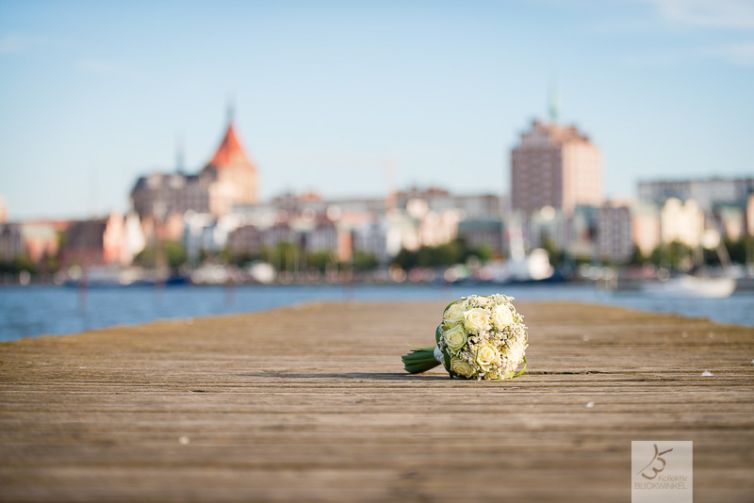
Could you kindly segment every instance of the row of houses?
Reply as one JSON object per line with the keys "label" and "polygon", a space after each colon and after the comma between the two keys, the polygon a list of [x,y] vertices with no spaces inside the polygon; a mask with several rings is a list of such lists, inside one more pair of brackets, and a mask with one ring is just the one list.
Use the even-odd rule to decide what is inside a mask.
{"label": "row of houses", "polygon": [[503,207],[503,200],[497,195],[456,195],[439,188],[411,189],[394,193],[390,198],[325,199],[314,193],[297,194],[285,193],[265,203],[237,205],[222,215],[191,210],[165,215],[162,219],[132,211],[127,214],[112,213],[101,218],[62,222],[46,221],[0,224],[0,261],[23,255],[38,263],[45,256],[57,258],[62,266],[77,264],[103,265],[107,264],[128,265],[145,248],[158,242],[168,241],[181,242],[191,263],[197,263],[204,256],[226,250],[237,256],[254,256],[281,243],[295,244],[305,253],[328,253],[338,260],[349,261],[357,251],[373,255],[378,262],[386,263],[403,248],[414,250],[422,246],[434,246],[446,243],[460,236],[475,245],[489,245],[497,254],[504,253],[500,214]]}
{"label": "row of houses", "polygon": [[[311,193],[297,195],[289,193],[273,198],[269,203],[237,206],[231,213],[218,217],[205,213],[186,213],[182,238],[190,258],[195,259],[204,251],[217,251],[225,249],[236,255],[252,255],[283,242],[296,244],[307,253],[327,252],[342,261],[349,261],[356,252],[368,253],[384,264],[403,248],[414,250],[422,246],[434,246],[446,243],[462,235],[466,224],[493,215],[498,227],[502,202],[499,196],[488,194],[469,196],[453,196],[447,191],[438,188],[420,189],[414,188],[393,194],[390,198],[326,199]],[[497,231],[495,238],[495,249],[502,251],[501,232]],[[474,227],[470,227],[469,240],[479,240]]]}
{"label": "row of houses", "polygon": [[714,248],[724,239],[736,241],[745,236],[754,236],[754,195],[750,194],[743,201],[735,203],[719,204],[707,209],[694,199],[681,200],[675,197],[657,201],[636,200],[632,201],[608,200],[598,207],[588,206],[577,206],[570,216],[546,207],[527,216],[527,247],[543,246],[546,239],[571,255],[610,261],[616,263],[626,263],[638,252],[647,258],[659,247],[676,241],[694,250],[701,247]]}
{"label": "row of houses", "polygon": [[290,243],[307,253],[327,253],[342,261],[349,261],[357,251],[371,254],[381,263],[386,263],[402,249],[415,250],[421,246],[436,246],[461,237],[473,248],[485,246],[496,256],[507,256],[517,243],[525,250],[544,247],[562,250],[573,256],[623,263],[629,261],[637,250],[647,257],[660,245],[678,241],[692,248],[713,246],[722,237],[735,240],[754,233],[754,196],[749,195],[745,205],[717,205],[708,211],[693,199],[683,200],[672,197],[659,203],[652,201],[607,201],[599,206],[578,205],[569,215],[548,206],[529,214],[505,211],[505,200],[495,195],[455,196],[439,188],[420,189],[413,188],[384,199],[374,198],[327,200],[313,193],[299,194],[286,193],[263,204],[243,204],[220,216],[191,210],[170,216],[161,221],[141,218],[133,211],[125,215],[113,213],[101,218],[72,221],[34,221],[0,224],[0,262],[24,256],[37,263],[53,257],[63,266],[75,264],[130,264],[136,255],[152,243],[166,240],[179,242],[185,247],[190,263],[198,263],[203,256],[225,250],[236,256],[254,256],[281,243]]}
{"label": "row of houses", "polygon": [[53,259],[62,265],[85,264],[106,264],[129,265],[138,253],[144,249],[146,242],[141,223],[135,214],[124,215],[117,213],[112,213],[104,217],[84,220],[56,221],[37,220],[17,223],[0,223],[0,261],[8,262],[23,256],[37,265],[48,259]]}

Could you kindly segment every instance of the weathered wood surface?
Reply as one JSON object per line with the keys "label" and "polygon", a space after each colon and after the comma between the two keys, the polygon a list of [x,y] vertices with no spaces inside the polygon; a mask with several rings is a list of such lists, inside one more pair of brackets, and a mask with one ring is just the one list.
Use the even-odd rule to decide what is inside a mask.
{"label": "weathered wood surface", "polygon": [[0,499],[7,501],[404,501],[630,501],[630,440],[694,440],[695,501],[753,501],[754,492],[754,330],[693,319],[574,304],[522,304],[530,329],[529,374],[510,383],[450,381],[440,370],[421,376],[403,375],[399,355],[407,349],[430,344],[442,305],[435,303],[388,304],[315,304],[261,313],[115,328],[71,336],[34,338],[0,345]]}

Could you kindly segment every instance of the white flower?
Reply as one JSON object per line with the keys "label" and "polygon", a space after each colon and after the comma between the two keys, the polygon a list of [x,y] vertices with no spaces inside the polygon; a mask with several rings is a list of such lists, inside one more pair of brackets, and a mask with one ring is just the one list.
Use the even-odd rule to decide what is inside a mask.
{"label": "white flower", "polygon": [[516,300],[512,297],[500,294],[496,294],[496,300],[497,304],[501,304],[505,303],[508,304],[512,304],[513,300]]}
{"label": "white flower", "polygon": [[517,366],[522,362],[524,357],[525,351],[525,343],[521,338],[516,340],[510,340],[508,343],[508,349],[505,356],[512,365]]}
{"label": "white flower", "polygon": [[483,343],[476,347],[475,360],[483,370],[489,370],[494,365],[498,364],[500,360],[500,355],[497,349],[492,345],[488,343]]}
{"label": "white flower", "polygon": [[513,315],[510,307],[506,304],[502,304],[495,307],[493,313],[492,317],[494,325],[498,330],[502,330],[514,322]]}
{"label": "white flower", "polygon": [[489,307],[493,302],[493,301],[490,297],[480,296],[475,296],[476,304],[480,307]]}
{"label": "white flower", "polygon": [[471,377],[474,373],[474,369],[472,365],[465,361],[459,358],[451,358],[451,371],[454,373],[464,377]]}
{"label": "white flower", "polygon": [[464,328],[471,333],[477,334],[487,329],[490,323],[490,317],[487,310],[480,308],[472,308],[464,312]]}
{"label": "white flower", "polygon": [[457,301],[446,308],[443,314],[443,321],[448,327],[462,323],[464,319],[464,301]]}
{"label": "white flower", "polygon": [[467,341],[467,336],[462,326],[460,325],[456,325],[451,328],[443,332],[443,338],[447,347],[451,353],[456,353],[463,348]]}

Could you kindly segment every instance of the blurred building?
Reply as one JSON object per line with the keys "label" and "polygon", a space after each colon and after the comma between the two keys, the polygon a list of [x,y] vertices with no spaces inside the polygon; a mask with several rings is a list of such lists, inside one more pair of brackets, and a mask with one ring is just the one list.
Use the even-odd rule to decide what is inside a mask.
{"label": "blurred building", "polygon": [[17,257],[24,256],[34,263],[38,263],[48,258],[56,257],[59,251],[60,239],[60,234],[66,230],[71,222],[59,220],[32,220],[20,222],[0,224],[0,260],[11,260]]}
{"label": "blurred building", "polygon": [[228,241],[227,245],[230,252],[236,256],[253,256],[261,253],[263,245],[263,241],[262,230],[258,227],[254,225],[243,225],[232,231],[228,237]]}
{"label": "blurred building", "polygon": [[138,216],[135,212],[130,212],[124,217],[123,230],[123,241],[121,249],[121,255],[120,262],[125,265],[130,264],[135,257],[146,248],[147,241],[147,237],[144,232],[142,225]]}
{"label": "blurred building", "polygon": [[188,175],[181,173],[161,173],[157,172],[139,178],[131,192],[131,203],[134,210],[145,221],[163,221],[170,215],[182,215],[189,211],[204,213],[210,211],[210,194],[208,180],[197,175]]}
{"label": "blurred building", "polygon": [[579,205],[575,207],[572,215],[566,217],[566,235],[567,245],[565,249],[571,256],[583,258],[596,258],[600,208],[592,205]]}
{"label": "blurred building", "polygon": [[427,211],[440,212],[451,210],[457,212],[461,218],[492,218],[499,217],[504,207],[503,197],[493,193],[467,195],[463,194],[453,194],[443,188],[431,186],[426,188],[413,186],[405,190],[397,191],[390,195],[388,202],[393,209],[401,209],[406,210],[420,201],[426,206]]}
{"label": "blurred building", "polygon": [[496,256],[503,256],[503,224],[500,217],[488,217],[486,218],[472,218],[461,221],[458,225],[458,237],[464,240],[467,245],[472,248],[486,247]]}
{"label": "blurred building", "polygon": [[173,215],[181,216],[190,211],[197,213],[210,213],[216,216],[221,216],[229,213],[234,205],[256,203],[258,199],[258,174],[256,166],[250,160],[238,137],[234,123],[230,120],[221,143],[204,168],[198,174],[184,174],[180,170],[170,173],[153,173],[139,178],[131,192],[132,207],[144,222],[154,222],[155,228],[160,226]]}
{"label": "blurred building", "polygon": [[314,221],[310,226],[304,230],[303,249],[309,253],[330,253],[337,254],[340,248],[341,240],[350,241],[350,238],[341,235],[336,224],[324,215]]}
{"label": "blurred building", "polygon": [[703,211],[695,200],[691,199],[683,202],[676,198],[670,198],[665,202],[660,211],[660,219],[661,239],[663,243],[669,243],[676,241],[683,243],[690,247],[695,248],[700,245],[705,227],[705,216]]}
{"label": "blurred building", "polygon": [[0,226],[0,261],[10,261],[24,254],[24,245],[21,225],[14,223],[2,223]]}
{"label": "blurred building", "polygon": [[546,206],[536,211],[531,213],[523,220],[526,224],[522,234],[525,248],[530,249],[546,246],[551,246],[563,250],[568,248],[570,236],[576,233],[569,231],[570,219],[562,211],[557,210],[550,206]]}
{"label": "blurred building", "polygon": [[57,255],[59,246],[59,239],[58,235],[59,229],[64,229],[66,225],[59,225],[61,223],[40,221],[32,221],[21,224],[21,230],[25,253],[29,257],[32,262],[36,263],[45,258],[50,258]]}
{"label": "blurred building", "polygon": [[400,250],[400,244],[390,249],[388,242],[388,227],[386,219],[382,218],[375,218],[364,220],[354,225],[352,231],[354,249],[374,256],[380,263],[385,263],[396,253]]}
{"label": "blurred building", "polygon": [[723,236],[735,241],[744,236],[746,232],[746,219],[745,208],[734,206],[720,206],[715,208],[712,214],[712,218],[714,221],[714,228]]}
{"label": "blurred building", "polygon": [[116,213],[112,213],[102,218],[73,221],[66,226],[59,253],[61,265],[66,266],[76,265],[83,266],[116,265],[130,265],[137,254],[143,250],[146,242],[138,217],[133,213],[126,216]]}
{"label": "blurred building", "polygon": [[60,255],[63,266],[75,265],[84,266],[116,264],[120,262],[124,243],[124,229],[123,220],[120,215],[114,213],[105,218],[75,221],[68,227]]}
{"label": "blurred building", "polygon": [[208,213],[197,213],[190,211],[184,215],[183,235],[182,240],[189,262],[194,263],[198,262],[203,252],[215,252],[221,250],[225,240],[217,237],[216,227],[218,218]]}
{"label": "blurred building", "polygon": [[597,235],[597,254],[599,258],[609,260],[616,263],[625,263],[631,259],[633,251],[633,240],[631,208],[628,204],[612,201],[608,201],[600,207],[598,216]]}
{"label": "blurred building", "polygon": [[754,177],[734,178],[726,178],[715,177],[711,178],[669,180],[647,180],[638,182],[638,195],[641,200],[650,201],[661,206],[669,199],[673,198],[683,201],[693,199],[703,211],[710,212],[716,204],[736,205],[745,208],[749,196],[754,193]]}
{"label": "blurred building", "polygon": [[217,215],[227,214],[235,204],[254,203],[258,201],[258,175],[256,166],[251,162],[237,135],[234,124],[231,119],[220,145],[208,163],[200,173],[200,178],[207,180],[209,188],[209,202],[210,212]]}
{"label": "blurred building", "polygon": [[660,219],[658,207],[652,203],[644,202],[636,202],[632,208],[632,231],[633,241],[643,256],[648,257],[660,245],[661,241]]}
{"label": "blurred building", "polygon": [[529,130],[522,133],[519,144],[514,147],[511,154],[511,202],[513,210],[519,210],[528,214],[548,206],[570,215],[577,205],[600,205],[602,201],[602,169],[600,152],[587,136],[574,126],[561,125],[554,122],[546,123],[534,120]]}
{"label": "blurred building", "polygon": [[342,262],[351,260],[355,252],[373,255],[380,263],[385,264],[402,249],[415,250],[422,246],[437,246],[456,239],[461,221],[494,220],[498,222],[495,232],[477,232],[469,237],[473,245],[488,245],[496,254],[500,252],[502,241],[500,223],[501,197],[491,194],[456,195],[435,187],[423,189],[413,187],[407,190],[393,193],[391,197],[339,198],[330,199],[313,192],[299,193],[286,192],[265,202],[235,204],[229,213],[219,216],[209,212],[186,212],[184,216],[183,240],[190,261],[195,262],[202,256],[202,252],[217,252],[226,248],[236,257],[253,256],[274,248],[282,243],[290,243],[304,253],[328,253]]}

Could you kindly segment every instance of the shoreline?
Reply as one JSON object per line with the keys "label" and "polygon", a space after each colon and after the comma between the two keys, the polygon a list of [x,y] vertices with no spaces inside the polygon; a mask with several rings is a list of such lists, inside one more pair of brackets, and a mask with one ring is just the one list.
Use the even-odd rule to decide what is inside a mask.
{"label": "shoreline", "polygon": [[48,334],[66,335],[80,331],[127,324],[131,325],[162,319],[175,319],[259,311],[309,301],[375,301],[406,300],[421,301],[446,300],[474,293],[484,294],[504,293],[523,301],[574,301],[604,305],[610,305],[655,312],[671,312],[683,315],[706,317],[721,323],[730,323],[742,326],[754,326],[754,294],[739,293],[725,299],[652,298],[629,292],[608,292],[589,285],[524,285],[506,288],[493,287],[453,286],[432,287],[419,285],[381,286],[287,286],[189,287],[152,288],[131,287],[122,289],[107,288],[84,290],[46,286],[0,288],[0,340],[11,340]]}

